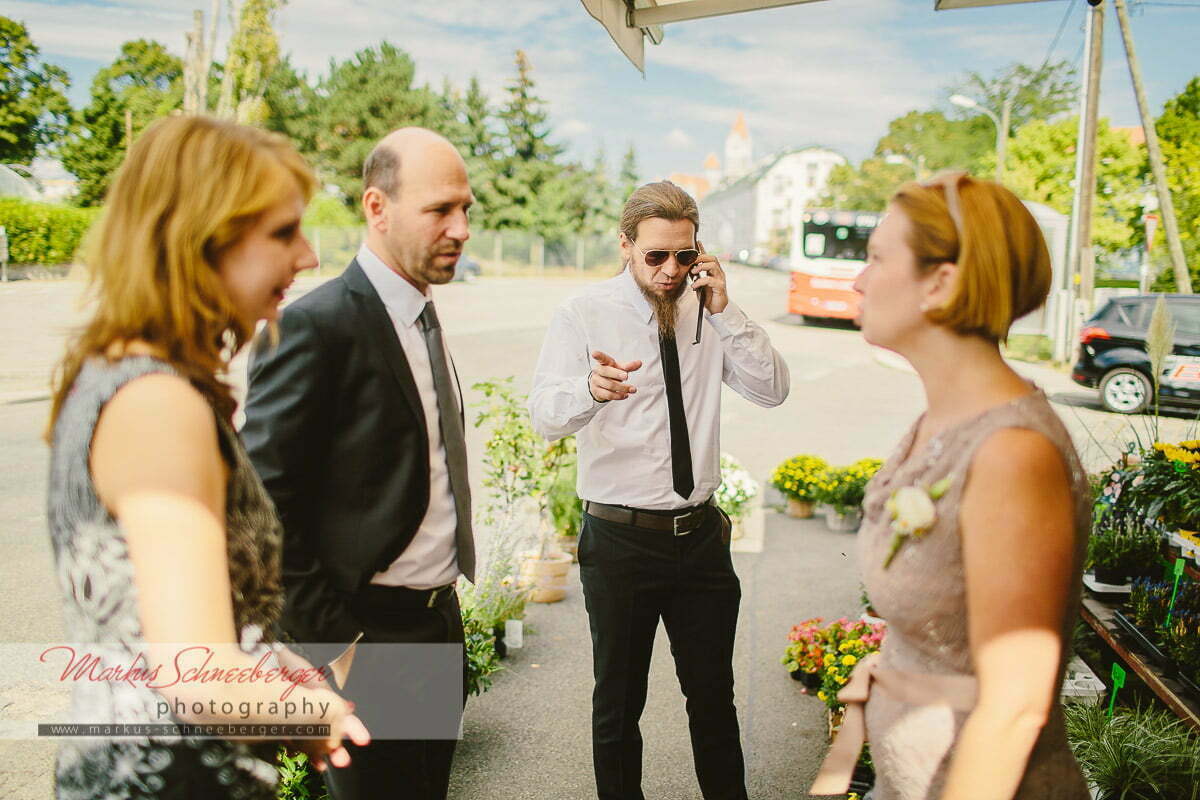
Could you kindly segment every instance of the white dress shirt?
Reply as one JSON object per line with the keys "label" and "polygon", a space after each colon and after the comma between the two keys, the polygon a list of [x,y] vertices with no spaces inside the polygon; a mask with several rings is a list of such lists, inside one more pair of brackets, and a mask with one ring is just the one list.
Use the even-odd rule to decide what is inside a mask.
{"label": "white dress shirt", "polygon": [[[381,299],[393,324],[412,373],[422,404],[429,442],[430,495],[427,511],[412,541],[388,569],[375,575],[370,583],[424,589],[443,586],[456,581],[460,573],[457,560],[456,531],[457,513],[451,489],[445,449],[442,439],[436,391],[425,338],[418,321],[426,303],[433,300],[428,293],[422,294],[406,280],[391,269],[364,244],[357,254],[358,263]],[[452,363],[447,349],[447,364]]]}
{"label": "white dress shirt", "polygon": [[[700,345],[693,345],[699,303],[694,291],[686,290],[680,299],[676,330],[682,395],[690,442],[694,487],[690,498],[680,498],[673,489],[669,420],[657,325],[650,305],[627,269],[618,276],[588,288],[559,307],[552,318],[535,373],[528,406],[536,432],[552,441],[576,433],[578,453],[577,493],[583,500],[655,510],[675,509],[702,503],[720,486],[720,410],[722,381],[747,399],[765,408],[779,405],[788,396],[790,376],[782,357],[771,347],[768,335],[731,301],[719,315],[703,311],[707,321]],[[590,353],[599,350],[621,363],[641,360],[642,366],[625,381],[638,389],[625,399],[600,403],[590,395],[588,375],[596,364]]]}

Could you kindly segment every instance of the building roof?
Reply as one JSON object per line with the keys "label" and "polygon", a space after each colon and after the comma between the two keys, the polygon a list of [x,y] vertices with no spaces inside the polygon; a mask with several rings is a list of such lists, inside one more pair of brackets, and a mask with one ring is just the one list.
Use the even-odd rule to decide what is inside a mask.
{"label": "building roof", "polygon": [[703,165],[705,169],[720,169],[720,162],[716,154],[712,152],[710,152],[705,160]]}
{"label": "building roof", "polygon": [[1145,132],[1143,127],[1139,125],[1137,126],[1113,126],[1111,130],[1125,134],[1133,145],[1144,145],[1146,141]]}
{"label": "building roof", "polygon": [[708,195],[709,199],[713,198],[743,187],[755,184],[760,180],[784,157],[794,154],[812,150],[819,150],[832,153],[846,160],[842,154],[831,148],[818,145],[809,145],[807,146],[783,149],[762,161],[747,173],[731,183],[720,186]]}
{"label": "building roof", "polygon": [[698,201],[704,198],[710,191],[711,185],[708,179],[702,176],[693,175],[675,172],[668,175],[667,180],[679,186],[687,191]]}
{"label": "building roof", "polygon": [[749,139],[749,131],[742,112],[738,112],[736,119],[730,133],[744,139]]}

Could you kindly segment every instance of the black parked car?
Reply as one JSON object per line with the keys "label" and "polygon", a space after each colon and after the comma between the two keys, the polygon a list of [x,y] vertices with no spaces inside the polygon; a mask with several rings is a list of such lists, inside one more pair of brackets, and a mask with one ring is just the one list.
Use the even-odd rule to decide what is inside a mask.
{"label": "black parked car", "polygon": [[1072,380],[1082,385],[1099,389],[1102,404],[1107,410],[1127,414],[1138,413],[1148,408],[1154,400],[1153,378],[1145,342],[1156,300],[1163,297],[1176,325],[1173,350],[1162,369],[1159,402],[1164,405],[1200,405],[1200,295],[1139,295],[1111,299],[1081,327],[1079,357],[1072,371]]}

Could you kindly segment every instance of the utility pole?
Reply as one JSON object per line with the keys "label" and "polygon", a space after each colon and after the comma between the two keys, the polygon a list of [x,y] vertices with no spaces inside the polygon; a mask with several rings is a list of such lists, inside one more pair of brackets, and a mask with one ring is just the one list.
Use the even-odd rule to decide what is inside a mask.
{"label": "utility pole", "polygon": [[1077,174],[1078,214],[1075,245],[1080,280],[1078,297],[1084,312],[1089,313],[1093,310],[1094,294],[1095,256],[1092,244],[1092,215],[1096,186],[1096,145],[1100,83],[1103,61],[1103,44],[1104,10],[1103,0],[1087,0],[1092,7],[1089,11],[1085,114],[1082,121],[1083,137],[1080,143],[1081,157]]}
{"label": "utility pole", "polygon": [[1015,98],[1015,90],[1010,87],[1002,104],[997,145],[997,155],[996,182],[1003,184],[1006,165],[1006,155],[1012,108]]}
{"label": "utility pole", "polygon": [[1147,149],[1157,191],[1161,217],[1171,257],[1177,291],[1188,294],[1193,293],[1190,276],[1180,240],[1174,208],[1166,177],[1165,168],[1154,122],[1150,114],[1133,40],[1125,0],[1114,0],[1118,20],[1121,30],[1131,78],[1145,135]]}

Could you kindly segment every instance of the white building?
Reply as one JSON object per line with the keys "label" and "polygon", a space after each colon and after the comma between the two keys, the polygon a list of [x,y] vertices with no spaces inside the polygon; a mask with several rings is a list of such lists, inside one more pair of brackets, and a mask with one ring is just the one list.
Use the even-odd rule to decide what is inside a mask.
{"label": "white building", "polygon": [[[750,263],[762,264],[790,248],[791,232],[798,227],[804,207],[811,206],[824,189],[830,172],[834,166],[846,163],[846,159],[835,151],[817,146],[786,149],[762,161],[740,176],[730,168],[742,151],[730,152],[730,141],[736,148],[749,144],[748,132],[743,140],[736,124],[727,141],[725,174],[723,182],[700,202],[702,232],[700,237],[709,251]],[[745,129],[744,121],[739,114],[740,128]]]}

